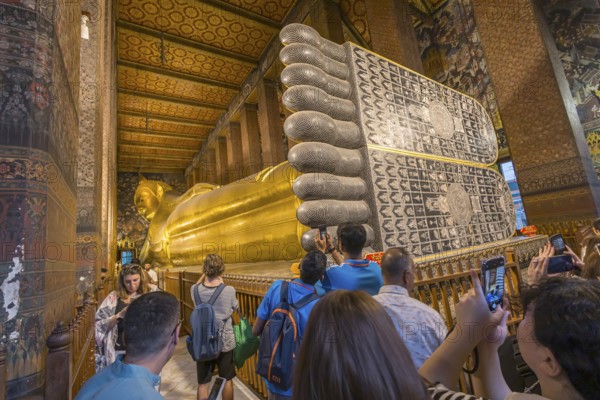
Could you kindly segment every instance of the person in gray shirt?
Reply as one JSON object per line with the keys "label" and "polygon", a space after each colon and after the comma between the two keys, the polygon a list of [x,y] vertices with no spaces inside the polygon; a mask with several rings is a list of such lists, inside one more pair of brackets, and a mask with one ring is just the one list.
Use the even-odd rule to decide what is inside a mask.
{"label": "person in gray shirt", "polygon": [[416,368],[420,368],[425,361],[443,342],[447,333],[447,328],[439,313],[418,300],[410,297],[410,293],[414,287],[415,276],[413,259],[407,251],[400,247],[393,247],[385,251],[381,263],[384,285],[379,291],[378,295],[372,296],[383,306],[390,317],[409,351]]}
{"label": "person in gray shirt", "polygon": [[[235,347],[235,339],[231,316],[238,308],[238,301],[236,297],[236,289],[232,286],[225,286],[213,305],[216,320],[224,321],[221,333],[222,347],[220,355],[214,360],[196,361],[198,386],[197,393],[197,399],[204,399],[208,398],[211,379],[216,365],[220,377],[226,379],[222,395],[223,400],[233,400],[233,385],[232,380],[236,375],[233,354]],[[224,263],[221,257],[215,254],[208,254],[204,260],[203,269],[204,274],[192,288],[197,290],[203,303],[207,303],[219,285],[224,284],[222,276],[225,271]],[[195,299],[193,291],[190,298]]]}

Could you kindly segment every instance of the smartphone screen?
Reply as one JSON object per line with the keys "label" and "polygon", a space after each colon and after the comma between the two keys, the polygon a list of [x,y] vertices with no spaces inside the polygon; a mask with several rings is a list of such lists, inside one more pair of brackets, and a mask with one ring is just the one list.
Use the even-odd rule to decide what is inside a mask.
{"label": "smartphone screen", "polygon": [[320,235],[320,239],[323,240],[325,240],[327,231],[326,225],[319,225],[318,227]]}
{"label": "smartphone screen", "polygon": [[217,377],[213,385],[209,394],[208,400],[217,400],[221,394],[224,386],[225,380],[225,379],[218,377]]}
{"label": "smartphone screen", "polygon": [[548,274],[553,274],[565,272],[570,271],[574,269],[574,267],[571,256],[567,255],[561,255],[559,256],[549,257]]}
{"label": "smartphone screen", "polygon": [[550,237],[550,242],[554,248],[555,250],[555,255],[561,255],[566,249],[565,244],[563,238],[561,234],[556,234]]}
{"label": "smartphone screen", "polygon": [[503,256],[500,256],[482,261],[481,267],[482,281],[482,288],[490,311],[494,311],[503,302],[504,286],[505,260]]}

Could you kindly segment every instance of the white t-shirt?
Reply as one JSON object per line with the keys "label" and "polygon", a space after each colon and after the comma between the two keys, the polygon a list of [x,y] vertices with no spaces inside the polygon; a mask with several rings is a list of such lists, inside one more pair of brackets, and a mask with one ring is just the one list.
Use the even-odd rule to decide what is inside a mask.
{"label": "white t-shirt", "polygon": [[158,282],[158,277],[157,272],[151,269],[150,269],[146,271],[152,281],[157,282],[155,283],[149,283],[149,288],[150,286],[151,291],[156,291],[158,288],[157,284]]}

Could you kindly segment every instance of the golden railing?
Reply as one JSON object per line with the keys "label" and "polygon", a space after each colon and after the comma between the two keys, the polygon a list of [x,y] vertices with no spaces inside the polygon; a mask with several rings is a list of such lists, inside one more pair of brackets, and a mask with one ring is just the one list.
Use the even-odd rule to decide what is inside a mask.
{"label": "golden railing", "polygon": [[[252,276],[232,275],[225,274],[224,279],[225,283],[235,287],[239,304],[239,314],[248,318],[249,322],[253,324],[256,317],[256,311],[267,290],[274,281],[282,278],[268,278]],[[164,290],[176,296],[180,303],[181,317],[184,321],[182,327],[183,333],[188,334],[192,331],[188,321],[194,306],[191,297],[191,288],[199,279],[201,274],[197,272],[190,272],[181,271],[177,272],[159,272],[159,287]],[[237,370],[238,377],[266,399],[267,393],[266,387],[261,377],[255,373],[256,354],[247,360],[241,368]],[[233,322],[238,322],[236,317]]]}
{"label": "golden railing", "polygon": [[[449,328],[454,324],[454,306],[471,286],[469,275],[469,269],[478,270],[482,259],[504,254],[507,262],[506,267],[505,290],[510,300],[511,316],[508,322],[510,334],[515,334],[518,323],[523,316],[518,302],[519,290],[530,259],[547,240],[543,235],[532,238],[493,246],[468,253],[423,261],[419,259],[416,265],[416,282],[412,296],[420,300],[440,312]],[[280,278],[233,274],[224,275],[224,282],[236,288],[240,315],[246,316],[250,323],[254,323],[258,307],[267,290],[276,279],[292,279],[291,272],[288,276]],[[184,320],[183,326],[185,332],[190,333],[189,316],[193,308],[191,297],[191,286],[199,280],[201,274],[197,272],[182,272],[163,272],[159,274],[160,287],[176,296],[181,303],[181,316]],[[260,394],[266,398],[267,392],[263,380],[255,373],[256,355],[254,355],[237,371],[238,377]],[[461,376],[460,385],[464,390],[468,390],[467,377]]]}

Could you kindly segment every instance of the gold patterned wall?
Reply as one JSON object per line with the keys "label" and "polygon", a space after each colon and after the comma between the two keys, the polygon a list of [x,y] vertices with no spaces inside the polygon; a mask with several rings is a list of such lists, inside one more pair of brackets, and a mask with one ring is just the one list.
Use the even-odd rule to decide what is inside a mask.
{"label": "gold patterned wall", "polygon": [[[118,60],[118,106],[119,170],[128,171],[147,168],[159,173],[161,167],[170,172],[175,168],[185,168],[191,161],[206,137],[212,130],[251,74],[258,66],[260,58],[270,42],[278,35],[282,23],[298,0],[224,0],[219,2],[196,0],[119,0],[117,12]],[[176,155],[180,160],[167,159]],[[164,158],[155,159],[157,155]]]}

